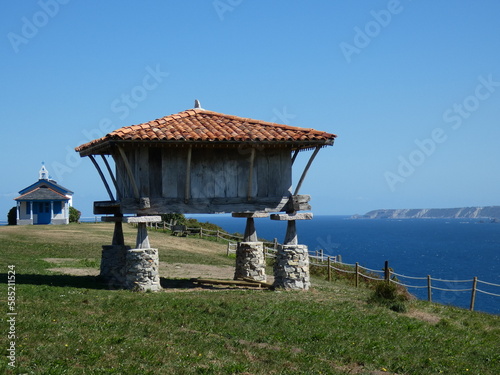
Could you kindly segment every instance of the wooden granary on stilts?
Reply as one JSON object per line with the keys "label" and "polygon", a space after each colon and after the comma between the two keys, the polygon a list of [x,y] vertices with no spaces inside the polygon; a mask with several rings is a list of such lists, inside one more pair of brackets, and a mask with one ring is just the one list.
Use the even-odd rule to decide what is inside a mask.
{"label": "wooden granary on stilts", "polygon": [[[245,240],[238,244],[235,278],[246,277],[261,281],[266,279],[262,243],[258,242],[253,218],[267,217],[288,222],[284,244],[279,248],[275,271],[275,286],[306,290],[309,286],[307,247],[298,244],[294,221],[312,218],[312,214],[299,211],[310,211],[309,196],[299,194],[302,183],[313,160],[320,149],[334,143],[335,135],[311,129],[301,128],[228,115],[202,109],[196,101],[195,108],[137,125],[123,127],[75,149],[83,157],[88,157],[96,167],[109,195],[109,200],[94,202],[94,213],[108,215],[103,220],[116,222],[112,244],[104,246],[101,264],[101,278],[114,286],[144,290],[160,290],[158,267],[158,251],[150,246],[146,228],[148,222],[160,221],[160,213],[231,213],[235,217],[246,218]],[[292,191],[292,166],[299,152],[312,149],[312,154],[300,178]],[[123,239],[122,222],[138,222],[137,240],[134,249],[126,246]],[[114,161],[114,169],[108,158]]]}

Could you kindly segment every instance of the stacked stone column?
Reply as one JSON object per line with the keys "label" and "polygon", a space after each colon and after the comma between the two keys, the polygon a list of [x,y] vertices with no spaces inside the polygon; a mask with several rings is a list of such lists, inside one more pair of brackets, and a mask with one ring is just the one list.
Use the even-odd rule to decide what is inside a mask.
{"label": "stacked stone column", "polygon": [[[151,248],[147,232],[147,223],[161,221],[161,217],[157,216],[129,217],[124,217],[118,215],[114,217],[106,217],[102,219],[105,221],[115,221],[115,228],[112,245],[103,246],[100,278],[110,286],[140,291],[157,291],[161,289],[159,271],[159,264],[158,249]],[[122,222],[137,223],[138,227],[136,245],[134,249],[124,245],[122,226]]]}
{"label": "stacked stone column", "polygon": [[296,220],[308,220],[312,219],[312,213],[298,213],[293,214],[275,214],[271,215],[271,220],[287,221],[287,229],[284,244],[278,246],[277,256],[274,266],[274,287],[295,290],[308,290],[310,287],[309,261],[308,249],[306,245],[299,245],[296,230]]}
{"label": "stacked stone column", "polygon": [[243,241],[237,244],[235,273],[234,278],[235,280],[248,278],[258,281],[266,281],[266,273],[265,268],[266,264],[265,260],[263,243],[258,241],[257,235],[254,222],[254,218],[266,217],[270,215],[266,213],[259,213],[233,213],[232,217],[241,217],[246,218],[246,224],[244,237]]}

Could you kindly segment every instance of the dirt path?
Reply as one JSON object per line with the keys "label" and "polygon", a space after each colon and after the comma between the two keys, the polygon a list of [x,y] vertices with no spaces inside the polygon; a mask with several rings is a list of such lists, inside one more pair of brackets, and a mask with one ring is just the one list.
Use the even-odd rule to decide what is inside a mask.
{"label": "dirt path", "polygon": [[[231,280],[234,276],[234,267],[228,266],[219,266],[199,264],[172,263],[160,262],[160,276],[164,278],[171,279],[209,278],[220,279],[226,279]],[[48,271],[77,276],[96,276],[99,274],[99,270],[95,268],[83,267],[66,267],[63,265],[77,261],[77,259],[69,258],[46,258],[42,260],[58,266],[47,269]],[[275,278],[271,276],[267,276],[267,282],[272,283]]]}

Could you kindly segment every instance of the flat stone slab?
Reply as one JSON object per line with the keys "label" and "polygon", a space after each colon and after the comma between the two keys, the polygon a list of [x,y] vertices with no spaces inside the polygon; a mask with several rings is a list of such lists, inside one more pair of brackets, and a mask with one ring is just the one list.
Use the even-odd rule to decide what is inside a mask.
{"label": "flat stone slab", "polygon": [[284,221],[305,220],[310,220],[314,217],[312,213],[297,213],[292,215],[286,214],[272,214],[270,218],[272,220]]}
{"label": "flat stone slab", "polygon": [[162,221],[161,216],[142,216],[122,217],[118,217],[104,216],[106,217],[101,217],[101,221],[106,222],[118,222],[120,221],[124,223],[145,223],[160,222]]}
{"label": "flat stone slab", "polygon": [[232,217],[241,218],[262,218],[269,217],[269,213],[263,212],[252,212],[244,213],[246,212],[242,212],[240,213],[232,213]]}

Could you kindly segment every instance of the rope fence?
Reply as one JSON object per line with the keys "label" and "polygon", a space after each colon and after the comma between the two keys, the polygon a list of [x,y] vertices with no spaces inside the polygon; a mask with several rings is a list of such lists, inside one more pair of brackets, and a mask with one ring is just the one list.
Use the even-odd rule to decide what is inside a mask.
{"label": "rope fence", "polygon": [[[459,292],[470,292],[471,296],[469,309],[473,312],[477,293],[481,293],[496,297],[500,297],[500,289],[498,293],[482,290],[477,287],[478,282],[492,287],[500,288],[499,284],[484,281],[477,278],[461,280],[455,280],[434,278],[429,275],[425,277],[417,276],[410,276],[397,273],[390,269],[387,260],[382,270],[376,270],[360,266],[358,262],[354,265],[338,262],[338,261],[329,266],[332,270],[349,274],[355,274],[356,288],[359,284],[359,277],[374,280],[382,280],[402,286],[406,288],[427,289],[427,300],[432,302],[432,292],[435,290],[440,291],[461,293]],[[416,285],[410,282],[402,282],[401,279],[426,281],[421,285]],[[319,263],[311,262],[312,265],[319,266],[324,265]],[[334,265],[339,265],[350,269],[340,268]],[[447,287],[442,286],[440,283],[446,283]],[[465,284],[471,285],[467,287],[461,287]],[[330,272],[328,280],[331,281]],[[328,256],[328,262],[332,263]]]}
{"label": "rope fence", "polygon": [[[358,262],[354,264],[343,263],[340,255],[336,256],[326,256],[322,250],[309,251],[309,255],[310,265],[328,268],[328,279],[330,282],[332,278],[331,271],[333,270],[341,273],[354,274],[356,288],[358,287],[360,278],[377,281],[383,280],[399,285],[408,289],[427,289],[427,301],[432,302],[432,292],[436,290],[440,291],[461,293],[462,292],[471,292],[470,311],[474,310],[475,301],[477,293],[480,293],[496,297],[500,297],[500,289],[498,293],[483,290],[478,288],[476,284],[480,283],[491,287],[500,288],[499,284],[484,281],[477,278],[462,280],[454,280],[434,278],[429,275],[425,276],[413,276],[405,275],[394,272],[386,261],[383,269],[379,270],[371,269],[366,267],[360,266]],[[199,235],[200,238],[215,238],[216,241],[220,240],[227,241],[227,255],[236,253],[237,243],[243,241],[243,236],[238,236],[219,230],[212,230],[201,228],[189,228],[185,226],[177,226],[164,222],[159,223],[149,223],[150,227],[157,229],[168,229],[172,234],[187,235]],[[279,244],[276,238],[273,242],[264,242],[264,252],[265,258],[275,258]],[[457,285],[457,288],[451,286],[457,284],[468,284],[471,286],[463,288]],[[419,281],[424,281],[419,285],[412,284],[410,280]],[[448,287],[443,287],[440,283],[445,283]],[[410,281],[402,282],[401,279]],[[436,282],[438,286],[434,285]]]}

